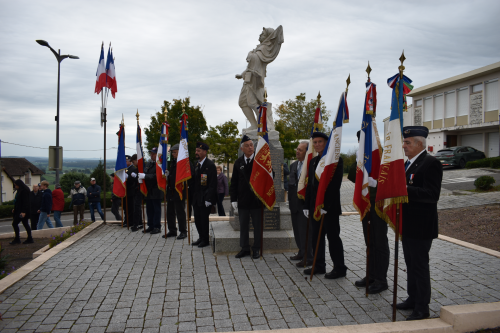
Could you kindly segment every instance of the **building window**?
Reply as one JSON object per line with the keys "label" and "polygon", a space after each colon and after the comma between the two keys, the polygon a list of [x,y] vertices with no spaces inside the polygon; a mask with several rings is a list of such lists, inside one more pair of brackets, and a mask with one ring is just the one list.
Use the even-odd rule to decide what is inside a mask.
{"label": "building window", "polygon": [[472,93],[482,92],[481,91],[483,90],[483,86],[481,82],[480,84],[473,85],[472,88]]}
{"label": "building window", "polygon": [[457,94],[458,92],[458,101],[457,116],[460,116],[469,115],[469,96],[468,89],[469,88],[466,87],[458,89]]}
{"label": "building window", "polygon": [[424,114],[423,119],[425,122],[430,121],[432,121],[432,97],[428,97],[424,99]]}
{"label": "building window", "polygon": [[450,91],[445,93],[445,106],[446,104],[445,111],[445,118],[450,118],[455,117],[456,113],[456,96],[455,91]]}
{"label": "building window", "polygon": [[444,109],[444,99],[443,94],[439,94],[434,96],[434,120],[436,120],[443,119]]}
{"label": "building window", "polygon": [[417,100],[415,103],[416,107],[418,107],[422,106],[422,100],[420,99],[421,100]]}
{"label": "building window", "polygon": [[31,185],[31,181],[30,172],[28,171],[29,172],[25,172],[25,179],[24,183],[27,185]]}
{"label": "building window", "polygon": [[499,110],[499,100],[498,96],[499,90],[498,79],[496,79],[485,82],[485,111],[494,111]]}

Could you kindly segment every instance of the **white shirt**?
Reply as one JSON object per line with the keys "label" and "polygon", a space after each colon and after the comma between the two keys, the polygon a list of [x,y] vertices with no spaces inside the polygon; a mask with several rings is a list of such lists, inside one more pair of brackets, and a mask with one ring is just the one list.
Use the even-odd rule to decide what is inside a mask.
{"label": "white shirt", "polygon": [[297,178],[300,179],[301,174],[303,165],[303,161],[298,161],[297,170]]}
{"label": "white shirt", "polygon": [[409,161],[410,163],[406,169],[407,171],[410,167],[414,162],[425,150],[424,148],[422,151],[411,159]]}
{"label": "white shirt", "polygon": [[245,164],[247,164],[253,160],[255,153],[250,156],[252,157],[247,157],[245,154],[244,158]]}
{"label": "white shirt", "polygon": [[199,160],[198,164],[199,162],[199,168],[201,168],[203,164],[206,159],[206,157],[200,162]]}

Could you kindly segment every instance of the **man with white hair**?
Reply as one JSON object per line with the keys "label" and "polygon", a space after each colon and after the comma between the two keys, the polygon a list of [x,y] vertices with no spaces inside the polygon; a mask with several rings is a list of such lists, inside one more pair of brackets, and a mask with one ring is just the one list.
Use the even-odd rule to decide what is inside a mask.
{"label": "man with white hair", "polygon": [[403,204],[402,213],[403,220],[402,229],[402,241],[404,256],[407,268],[407,288],[408,298],[403,302],[396,305],[398,309],[406,310],[413,309],[412,313],[406,320],[417,320],[429,318],[429,306],[431,295],[431,288],[429,264],[429,253],[433,239],[438,237],[438,224],[437,203],[439,199],[443,172],[441,163],[434,157],[428,154],[425,149],[428,129],[422,126],[408,126],[403,128],[403,148],[408,159],[405,165],[408,196],[408,203]]}

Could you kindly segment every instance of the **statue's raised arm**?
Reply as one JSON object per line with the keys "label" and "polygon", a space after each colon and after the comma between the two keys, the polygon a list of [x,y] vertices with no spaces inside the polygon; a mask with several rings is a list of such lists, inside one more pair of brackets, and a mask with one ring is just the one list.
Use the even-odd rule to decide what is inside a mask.
{"label": "statue's raised arm", "polygon": [[[246,69],[240,74],[236,74],[235,78],[244,80],[239,99],[239,105],[250,123],[250,127],[245,130],[256,130],[258,125],[257,120],[258,114],[257,107],[263,103],[264,99],[264,92],[266,72],[267,65],[276,59],[281,49],[281,45],[284,41],[282,25],[276,29],[270,28],[264,28],[259,37],[260,44],[254,49],[248,53],[246,60],[248,64]],[[274,130],[273,121],[268,122],[268,130]],[[268,109],[269,114],[272,112]]]}

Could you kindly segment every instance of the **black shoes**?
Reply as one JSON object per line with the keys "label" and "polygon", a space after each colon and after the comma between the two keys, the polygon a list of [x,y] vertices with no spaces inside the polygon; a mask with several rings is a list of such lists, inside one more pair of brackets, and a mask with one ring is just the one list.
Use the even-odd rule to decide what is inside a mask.
{"label": "black shoes", "polygon": [[292,256],[291,255],[290,260],[302,260],[303,258],[303,256],[299,256],[298,254],[296,255]]}
{"label": "black shoes", "polygon": [[187,235],[186,234],[181,232],[177,238],[179,240],[181,240],[187,238]]}
{"label": "black shoes", "polygon": [[23,244],[30,244],[34,243],[34,241],[32,237],[30,237],[25,241],[24,240]]}
{"label": "black shoes", "polygon": [[144,233],[150,233],[153,229],[149,227],[147,229],[142,231]]}
{"label": "black shoes", "polygon": [[152,234],[157,234],[161,232],[160,229],[156,228],[154,229],[149,233]]}
{"label": "black shoes", "polygon": [[[319,274],[325,274],[326,272],[325,268],[320,268],[316,267],[314,271],[314,275]],[[303,271],[305,275],[310,275],[312,271],[312,268],[308,268]]]}
{"label": "black shoes", "polygon": [[140,223],[137,227],[138,229],[142,229],[143,227],[142,223],[141,225]]}
{"label": "black shoes", "polygon": [[21,242],[19,238],[16,238],[11,242],[8,244],[13,245],[20,244]]}
{"label": "black shoes", "polygon": [[177,236],[177,232],[175,232],[169,231],[166,236],[167,238],[170,237],[175,237]]}
{"label": "black shoes", "polygon": [[133,232],[135,232],[139,230],[138,227],[134,226],[133,226],[129,229]]}
{"label": "black shoes", "polygon": [[303,258],[300,262],[296,263],[296,267],[305,267],[312,266],[313,262],[313,260],[307,260],[304,266],[304,260]]}
{"label": "black shoes", "polygon": [[242,258],[251,254],[252,253],[248,250],[242,250],[237,254],[236,254],[235,258]]}
{"label": "black shoes", "polygon": [[424,319],[429,318],[430,314],[428,312],[426,313],[414,310],[411,315],[406,318],[407,321],[421,320]]}
{"label": "black shoes", "polygon": [[338,272],[334,270],[330,271],[332,272],[326,273],[324,277],[327,279],[335,279],[339,278],[344,277],[346,276],[346,272]]}
{"label": "black shoes", "polygon": [[376,294],[388,289],[388,287],[387,283],[383,282],[376,281],[369,285],[368,290],[368,294]]}
{"label": "black shoes", "polygon": [[192,242],[192,246],[197,246],[203,241],[200,239],[196,240],[198,241]]}
{"label": "black shoes", "polygon": [[[366,287],[366,277],[359,280],[355,281],[355,286],[358,287]],[[372,284],[374,281],[374,279],[370,279],[369,284]]]}
{"label": "black shoes", "polygon": [[260,251],[258,250],[254,250],[253,253],[252,258],[255,259],[259,259],[260,255]]}
{"label": "black shoes", "polygon": [[400,310],[405,310],[414,309],[415,305],[412,303],[408,302],[408,300],[405,301],[401,303],[397,303],[396,306],[396,308]]}
{"label": "black shoes", "polygon": [[205,241],[201,241],[198,245],[198,248],[202,248],[210,245],[210,243]]}

